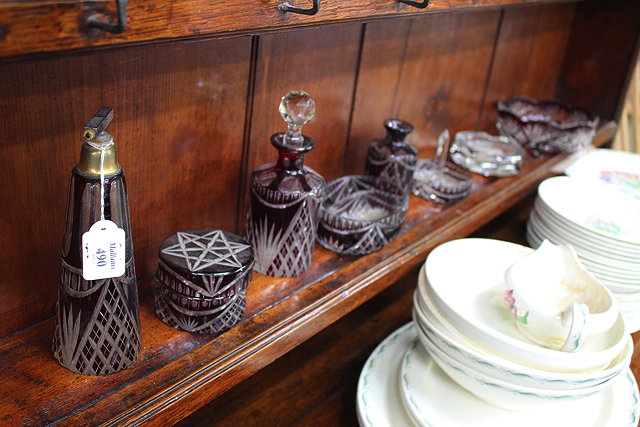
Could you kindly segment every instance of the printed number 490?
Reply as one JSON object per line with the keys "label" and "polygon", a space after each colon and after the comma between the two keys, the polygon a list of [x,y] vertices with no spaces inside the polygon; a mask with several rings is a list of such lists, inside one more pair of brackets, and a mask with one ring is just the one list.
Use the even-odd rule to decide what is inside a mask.
{"label": "printed number 490", "polygon": [[107,265],[107,261],[106,260],[107,256],[107,252],[101,248],[98,248],[96,252],[96,258],[97,260],[96,265],[99,267],[103,267]]}

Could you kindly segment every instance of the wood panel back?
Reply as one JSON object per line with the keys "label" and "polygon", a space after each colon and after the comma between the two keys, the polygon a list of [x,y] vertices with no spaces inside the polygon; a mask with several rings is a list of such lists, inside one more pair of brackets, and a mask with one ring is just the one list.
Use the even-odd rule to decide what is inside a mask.
{"label": "wood panel back", "polygon": [[576,17],[568,41],[556,94],[559,99],[576,106],[589,109],[603,119],[617,119],[621,110],[625,92],[640,45],[640,2],[633,0],[620,0],[612,2],[603,2],[593,1],[578,3],[576,7]]}
{"label": "wood panel back", "polygon": [[435,14],[403,21],[369,23],[366,30],[357,91],[354,106],[354,113],[345,168],[352,173],[362,172],[368,144],[372,139],[384,136],[383,121],[390,117],[401,118],[415,125],[409,140],[420,149],[434,146],[438,135],[447,128],[452,132],[475,127],[481,104],[481,99],[488,76],[501,11],[495,10],[471,13]]}
{"label": "wood panel back", "polygon": [[497,102],[513,96],[527,96],[539,99],[553,98],[561,67],[574,14],[575,4],[561,4],[513,8],[504,10],[499,36],[497,40],[491,74],[487,87],[483,110],[479,118],[478,128],[493,133],[498,132],[495,128]]}
{"label": "wood panel back", "polygon": [[157,250],[162,239],[179,230],[207,226],[235,231],[238,191],[242,169],[242,142],[249,67],[250,38],[244,38],[133,48],[79,55],[67,55],[49,59],[24,61],[1,65],[0,71],[5,78],[0,85],[0,133],[2,140],[0,147],[0,204],[3,208],[0,218],[0,278],[0,337],[52,315],[57,296],[60,256],[69,174],[78,160],[83,124],[103,105],[115,108],[115,119],[110,127],[127,180],[138,277],[154,274],[157,263]]}

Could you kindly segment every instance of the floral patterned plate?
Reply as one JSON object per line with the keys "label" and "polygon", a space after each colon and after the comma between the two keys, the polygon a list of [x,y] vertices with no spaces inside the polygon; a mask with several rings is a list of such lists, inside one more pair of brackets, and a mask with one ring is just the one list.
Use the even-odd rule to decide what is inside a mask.
{"label": "floral patterned plate", "polygon": [[616,190],[626,193],[640,200],[640,154],[631,153],[607,149],[594,149],[587,153],[576,161],[565,170],[565,174],[576,179],[592,181],[598,181],[609,185]]}
{"label": "floral patterned plate", "polygon": [[559,216],[564,218],[575,225],[597,235],[600,238],[614,244],[618,242],[640,248],[640,201],[623,193],[611,191],[604,185],[561,176],[548,179],[542,182],[538,189],[538,194],[543,203]]}

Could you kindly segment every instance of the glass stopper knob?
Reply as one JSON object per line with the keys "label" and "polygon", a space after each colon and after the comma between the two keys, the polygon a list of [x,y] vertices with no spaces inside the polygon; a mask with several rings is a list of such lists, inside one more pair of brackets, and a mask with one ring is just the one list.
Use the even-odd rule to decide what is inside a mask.
{"label": "glass stopper knob", "polygon": [[279,107],[279,111],[285,121],[288,125],[288,130],[284,136],[284,143],[302,144],[304,140],[301,131],[302,126],[308,122],[315,115],[315,103],[309,94],[303,91],[291,91],[282,97]]}
{"label": "glass stopper knob", "polygon": [[438,138],[437,143],[437,147],[436,152],[434,156],[435,165],[440,168],[444,168],[446,165],[449,153],[450,141],[450,135],[448,129],[445,129]]}

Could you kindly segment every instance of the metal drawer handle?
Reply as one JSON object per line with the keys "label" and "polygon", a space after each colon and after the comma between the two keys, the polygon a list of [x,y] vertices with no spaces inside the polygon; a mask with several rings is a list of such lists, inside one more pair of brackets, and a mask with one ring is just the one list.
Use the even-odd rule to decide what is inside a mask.
{"label": "metal drawer handle", "polygon": [[312,7],[307,9],[291,6],[287,0],[283,2],[278,5],[278,9],[283,12],[289,12],[307,15],[314,15],[318,12],[320,4],[320,0],[313,0],[313,4]]}
{"label": "metal drawer handle", "polygon": [[96,27],[108,32],[115,33],[124,33],[127,22],[127,8],[128,0],[116,0],[117,10],[117,16],[116,23],[112,23],[104,22],[99,20],[95,17],[91,17],[87,20],[86,24],[90,27]]}
{"label": "metal drawer handle", "polygon": [[402,3],[403,3],[422,9],[427,7],[429,3],[429,0],[418,1],[408,0],[397,0]]}

